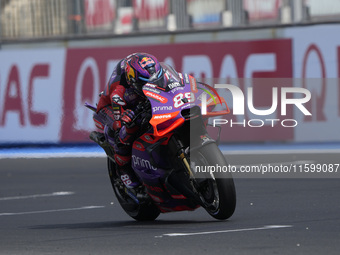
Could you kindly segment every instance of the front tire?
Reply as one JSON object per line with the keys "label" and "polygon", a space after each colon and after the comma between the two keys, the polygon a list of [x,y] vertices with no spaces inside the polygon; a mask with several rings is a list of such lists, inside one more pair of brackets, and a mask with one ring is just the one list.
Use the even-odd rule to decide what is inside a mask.
{"label": "front tire", "polygon": [[[208,213],[213,217],[220,220],[224,220],[230,218],[234,213],[236,206],[236,194],[234,182],[231,173],[227,172],[219,173],[211,173],[209,172],[204,174],[206,178],[201,178],[202,173],[199,173],[199,191],[202,201],[206,204],[205,208]],[[190,159],[194,161],[194,165],[205,167],[206,170],[208,166],[219,166],[223,167],[228,165],[225,158],[216,144],[217,143],[211,143],[204,146],[191,154],[196,155]]]}

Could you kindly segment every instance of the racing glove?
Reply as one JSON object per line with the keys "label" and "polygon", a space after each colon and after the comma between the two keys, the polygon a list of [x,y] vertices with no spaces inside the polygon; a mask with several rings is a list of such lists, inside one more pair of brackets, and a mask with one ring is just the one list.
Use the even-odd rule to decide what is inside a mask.
{"label": "racing glove", "polygon": [[121,120],[123,125],[129,127],[129,128],[134,126],[136,124],[132,121],[134,121],[135,114],[134,113],[131,109],[126,109],[121,116]]}
{"label": "racing glove", "polygon": [[124,144],[129,144],[134,141],[135,136],[136,132],[139,128],[134,122],[135,114],[131,109],[126,109],[122,115],[121,116],[122,126],[120,130],[119,129],[119,134],[120,142],[122,142]]}

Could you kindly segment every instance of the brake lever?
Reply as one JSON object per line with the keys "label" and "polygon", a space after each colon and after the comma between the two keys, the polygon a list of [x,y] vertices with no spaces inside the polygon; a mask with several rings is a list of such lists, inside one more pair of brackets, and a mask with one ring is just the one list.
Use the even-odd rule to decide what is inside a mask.
{"label": "brake lever", "polygon": [[129,128],[133,127],[138,119],[144,114],[146,114],[145,115],[140,122],[140,126],[144,126],[147,122],[148,123],[152,116],[151,111],[151,105],[149,100],[144,101],[146,102],[142,102],[138,104],[135,111],[135,115],[133,119],[132,120],[130,125],[126,125],[127,128]]}

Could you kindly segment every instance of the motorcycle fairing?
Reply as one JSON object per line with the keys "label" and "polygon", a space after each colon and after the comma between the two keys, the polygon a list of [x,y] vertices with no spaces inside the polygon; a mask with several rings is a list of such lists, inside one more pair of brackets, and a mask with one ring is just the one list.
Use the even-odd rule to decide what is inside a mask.
{"label": "motorcycle fairing", "polygon": [[[174,131],[183,125],[187,117],[182,115],[182,111],[196,106],[200,107],[202,103],[202,94],[207,93],[207,107],[218,105],[218,103],[223,104],[224,99],[220,98],[215,90],[208,85],[197,83],[195,79],[191,76],[186,74],[179,74],[180,79],[174,82],[171,78],[168,84],[160,87],[155,84],[148,83],[142,87],[145,95],[149,100],[151,105],[152,115],[150,122],[152,129],[138,138],[133,144],[132,155],[132,167],[142,182],[147,192],[161,211],[165,212],[196,209],[199,205],[184,195],[180,187],[175,187],[182,177],[175,171],[175,167],[171,168],[175,159],[170,156],[168,143]],[[206,134],[202,134],[197,142],[197,146],[201,146],[206,143],[214,141]],[[229,111],[226,104],[227,111],[212,114],[207,116],[208,117],[224,114]]]}
{"label": "motorcycle fairing", "polygon": [[[202,107],[202,94],[205,93],[207,109],[208,109],[203,117],[207,118],[229,114],[230,112],[229,108],[224,99],[220,97],[214,88],[206,84],[197,82],[191,75],[184,74],[184,77],[181,73],[178,77],[182,77],[179,82],[174,82],[170,80],[166,87],[159,87],[155,84],[148,83],[143,86],[143,92],[149,100],[151,104],[152,116],[150,123],[152,125],[155,136],[161,136],[174,130],[184,123],[185,119],[182,115],[182,110],[190,108],[194,106]],[[218,104],[222,105],[226,110],[216,111],[211,110]]]}
{"label": "motorcycle fairing", "polygon": [[[163,212],[168,212],[186,210],[193,210],[197,208],[197,204],[184,196],[167,181],[169,174],[174,169],[169,169],[169,166],[172,165],[170,155],[168,155],[168,148],[167,144],[169,139],[172,135],[172,133],[168,134],[168,138],[154,149],[151,156],[147,150],[148,147],[156,143],[160,138],[152,140],[148,139],[154,135],[151,133],[146,133],[136,140],[133,145],[132,154],[132,167],[137,175],[143,183],[146,190],[149,195],[153,200],[158,208]],[[151,158],[156,162],[156,165],[152,165]],[[142,145],[144,149],[139,149]]]}

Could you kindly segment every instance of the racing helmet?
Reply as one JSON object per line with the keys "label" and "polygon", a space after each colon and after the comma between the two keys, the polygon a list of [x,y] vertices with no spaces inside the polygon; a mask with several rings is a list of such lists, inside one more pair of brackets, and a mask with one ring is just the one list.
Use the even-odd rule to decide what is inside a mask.
{"label": "racing helmet", "polygon": [[160,64],[156,57],[150,54],[144,53],[135,53],[128,56],[125,60],[125,74],[127,83],[135,89],[137,93],[143,95],[142,88],[144,84],[158,80],[163,76],[163,69]]}

